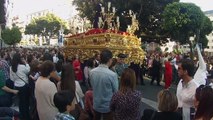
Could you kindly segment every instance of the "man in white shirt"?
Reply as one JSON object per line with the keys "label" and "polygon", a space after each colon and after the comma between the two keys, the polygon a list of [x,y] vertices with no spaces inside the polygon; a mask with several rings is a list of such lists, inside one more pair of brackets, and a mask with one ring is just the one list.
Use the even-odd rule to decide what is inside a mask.
{"label": "man in white shirt", "polygon": [[194,64],[192,60],[188,59],[182,59],[178,66],[178,74],[181,79],[177,87],[177,93],[178,103],[178,107],[181,108],[183,115],[183,120],[190,120],[190,115],[191,117],[190,110],[194,107],[193,105],[194,97],[196,89],[198,86],[193,79],[194,71]]}

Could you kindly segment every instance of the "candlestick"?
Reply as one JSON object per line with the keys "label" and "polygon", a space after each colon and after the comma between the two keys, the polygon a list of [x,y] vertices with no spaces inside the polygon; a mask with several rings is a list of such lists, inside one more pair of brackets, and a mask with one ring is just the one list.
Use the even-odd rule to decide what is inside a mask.
{"label": "candlestick", "polygon": [[100,16],[98,21],[101,22],[102,22],[102,18]]}
{"label": "candlestick", "polygon": [[111,6],[111,2],[108,2],[108,8],[109,10]]}
{"label": "candlestick", "polygon": [[115,7],[112,7],[112,12],[115,13]]}
{"label": "candlestick", "polygon": [[117,22],[117,27],[119,30],[120,24],[120,22]]}
{"label": "candlestick", "polygon": [[129,11],[129,15],[131,15],[132,11],[130,9]]}
{"label": "candlestick", "polygon": [[117,15],[116,22],[119,22],[119,17]]}
{"label": "candlestick", "polygon": [[101,7],[101,12],[104,13],[104,7]]}

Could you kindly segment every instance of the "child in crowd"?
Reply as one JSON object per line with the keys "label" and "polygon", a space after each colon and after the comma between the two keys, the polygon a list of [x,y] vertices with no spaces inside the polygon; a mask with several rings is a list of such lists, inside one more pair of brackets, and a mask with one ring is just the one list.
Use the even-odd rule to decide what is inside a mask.
{"label": "child in crowd", "polygon": [[67,90],[63,90],[58,92],[54,95],[54,100],[53,100],[55,105],[58,109],[60,113],[57,114],[55,118],[55,120],[75,120],[75,118],[70,114],[70,110],[71,111],[75,109],[75,105],[73,100],[75,96],[74,94],[75,93]]}

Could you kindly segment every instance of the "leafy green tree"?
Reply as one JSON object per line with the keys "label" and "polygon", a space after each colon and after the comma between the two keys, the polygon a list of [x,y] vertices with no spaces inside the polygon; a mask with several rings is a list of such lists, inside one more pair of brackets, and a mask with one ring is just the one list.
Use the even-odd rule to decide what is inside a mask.
{"label": "leafy green tree", "polygon": [[67,29],[66,24],[66,22],[62,20],[62,19],[58,17],[53,14],[48,14],[45,16],[41,16],[43,17],[33,19],[30,23],[30,24],[27,25],[25,29],[25,34],[40,35],[45,36],[46,40],[48,37],[51,38],[54,36],[57,36],[59,31],[61,28],[62,26],[65,30]]}
{"label": "leafy green tree", "polygon": [[[176,3],[170,4],[166,7],[164,12],[163,15],[164,20],[163,27],[168,33],[172,40],[179,42],[181,43],[179,44],[184,44],[189,43],[190,45],[189,37],[192,36],[196,35],[197,38],[195,42],[201,42],[205,43],[207,41],[202,41],[206,39],[200,39],[200,41],[198,41],[198,37],[200,36],[204,36],[210,33],[212,29],[209,18],[204,15],[204,14],[199,7],[194,4],[190,3],[180,3],[174,2]],[[198,32],[201,31],[200,33]]]}
{"label": "leafy green tree", "polygon": [[199,41],[196,41],[200,43],[201,43],[203,48],[206,48],[208,43],[208,40],[206,36],[207,35],[211,33],[213,29],[213,26],[211,20],[206,16],[205,15],[203,22],[203,24],[200,31],[200,36]]}
{"label": "leafy green tree", "polygon": [[107,2],[111,1],[112,5],[110,6],[116,7],[116,12],[115,14],[120,17],[120,30],[122,31],[126,31],[127,25],[131,24],[131,19],[128,15],[128,11],[131,10],[135,13],[137,14],[137,18],[139,22],[139,30],[134,33],[138,36],[143,38],[141,39],[144,41],[152,42],[152,41],[156,42],[161,43],[161,40],[166,41],[166,35],[164,35],[165,32],[161,30],[162,17],[161,15],[166,5],[170,3],[177,2],[180,0],[89,0],[91,1],[85,0],[73,0],[73,4],[77,6],[77,10],[78,10],[81,17],[89,19],[93,25],[94,28],[98,27],[97,26],[98,17],[100,16],[101,7],[103,6],[107,7]]}
{"label": "leafy green tree", "polygon": [[15,44],[20,42],[22,37],[22,34],[19,28],[15,26],[11,28],[12,29],[6,28],[6,29],[2,31],[2,37],[5,43],[9,45],[15,45]]}
{"label": "leafy green tree", "polygon": [[202,43],[202,47],[205,48],[207,45],[208,41],[206,37],[212,30],[212,26],[210,21],[208,17],[206,17],[199,7],[192,3],[179,3],[175,2],[175,3],[167,5],[164,11],[163,16],[164,20],[163,27],[167,32],[171,39],[181,44],[187,44],[187,42],[190,46],[191,56],[191,58],[193,58],[193,54],[192,49],[193,45],[191,41],[189,40],[190,36],[192,36],[196,35],[196,39],[195,39],[194,43]]}

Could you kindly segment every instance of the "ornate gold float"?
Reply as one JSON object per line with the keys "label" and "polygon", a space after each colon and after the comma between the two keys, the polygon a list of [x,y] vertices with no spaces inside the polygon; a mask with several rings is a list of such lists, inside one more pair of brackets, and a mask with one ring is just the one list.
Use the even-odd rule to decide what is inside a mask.
{"label": "ornate gold float", "polygon": [[[115,57],[120,53],[126,54],[129,56],[125,59],[127,63],[133,62],[137,63],[141,63],[144,58],[144,52],[141,48],[141,40],[138,38],[133,34],[138,28],[138,22],[136,18],[136,15],[134,14],[130,11],[132,18],[132,25],[128,25],[127,32],[125,32],[117,31],[120,25],[118,16],[116,21],[113,21],[112,19],[114,15],[114,11],[111,17],[108,16],[102,17],[106,19],[104,20],[101,17],[98,18],[100,19],[98,24],[100,28],[94,29],[92,29],[84,33],[82,33],[70,36],[65,38],[64,45],[64,51],[66,56],[69,57],[73,58],[76,54],[78,54],[80,58],[80,60],[85,60],[92,57],[97,53],[99,53],[104,49],[108,49],[112,51],[113,52],[113,56]],[[107,30],[103,29],[103,26],[101,27],[103,24],[103,21],[105,21],[110,26]],[[112,26],[111,27],[112,23],[117,26]],[[101,13],[105,15],[107,14]]]}
{"label": "ornate gold float", "polygon": [[108,49],[112,51],[115,58],[119,53],[127,54],[128,58],[126,60],[127,63],[133,62],[137,63],[141,62],[144,58],[144,52],[141,48],[141,40],[137,38],[137,37],[126,32],[119,32],[100,29],[92,29],[85,33],[83,33],[66,38],[64,42],[64,51],[66,56],[74,57],[77,53],[79,55],[81,60],[84,60],[93,57],[96,53],[100,53],[100,51],[104,49]]}

